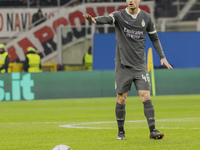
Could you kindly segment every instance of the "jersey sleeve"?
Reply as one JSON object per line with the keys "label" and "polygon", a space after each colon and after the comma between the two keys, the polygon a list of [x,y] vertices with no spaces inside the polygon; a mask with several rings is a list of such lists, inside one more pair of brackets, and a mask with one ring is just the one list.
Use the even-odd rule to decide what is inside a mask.
{"label": "jersey sleeve", "polygon": [[107,16],[102,16],[96,17],[94,18],[97,24],[114,24],[115,22],[115,12],[112,13]]}
{"label": "jersey sleeve", "polygon": [[109,14],[110,18],[111,16],[113,20],[113,23],[111,24],[115,24],[116,16],[117,13],[115,12],[113,12]]}
{"label": "jersey sleeve", "polygon": [[113,24],[113,18],[110,16],[98,16],[100,17],[96,17],[94,18],[97,24]]}
{"label": "jersey sleeve", "polygon": [[165,58],[165,53],[164,55],[163,49],[161,44],[156,30],[155,25],[150,15],[150,21],[148,25],[147,30],[148,35],[150,38],[154,47],[158,54],[161,59],[164,58]]}
{"label": "jersey sleeve", "polygon": [[157,32],[155,26],[155,25],[153,21],[151,16],[149,14],[149,23],[147,27],[147,29],[146,29],[148,34],[153,34]]}

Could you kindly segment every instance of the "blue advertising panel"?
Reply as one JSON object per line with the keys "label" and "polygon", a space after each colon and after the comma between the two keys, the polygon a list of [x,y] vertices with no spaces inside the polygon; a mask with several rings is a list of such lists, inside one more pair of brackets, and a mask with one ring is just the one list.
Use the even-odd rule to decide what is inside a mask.
{"label": "blue advertising panel", "polygon": [[[174,68],[195,68],[200,67],[200,62],[199,58],[200,54],[200,41],[199,43],[200,36],[200,32],[159,32],[158,35],[160,39],[165,54],[167,59]],[[93,63],[94,70],[113,70],[114,68],[115,46],[115,34],[95,34],[94,37],[94,65]],[[151,46],[153,48],[154,66],[160,67],[160,59],[150,40],[148,36],[147,36],[145,48],[146,55],[148,50]]]}

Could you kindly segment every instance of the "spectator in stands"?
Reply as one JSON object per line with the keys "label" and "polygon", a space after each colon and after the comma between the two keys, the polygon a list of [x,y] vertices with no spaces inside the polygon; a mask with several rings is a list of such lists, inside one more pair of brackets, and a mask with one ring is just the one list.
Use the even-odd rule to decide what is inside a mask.
{"label": "spectator in stands", "polygon": [[20,0],[20,6],[27,6],[27,0]]}
{"label": "spectator in stands", "polygon": [[45,4],[43,5],[48,6],[56,6],[57,4],[57,0],[56,1],[54,0],[46,0]]}
{"label": "spectator in stands", "polygon": [[9,62],[9,56],[8,52],[5,52],[4,45],[5,44],[0,44],[0,73],[4,73],[8,72]]}
{"label": "spectator in stands", "polygon": [[27,50],[26,56],[24,64],[24,71],[27,72],[42,72],[41,67],[41,59],[39,55],[38,54],[36,49],[32,47],[28,47]]}
{"label": "spectator in stands", "polygon": [[101,2],[103,0],[88,0],[89,3],[97,2]]}
{"label": "spectator in stands", "polygon": [[111,2],[111,0],[88,0],[89,3],[98,2]]}
{"label": "spectator in stands", "polygon": [[79,4],[79,0],[75,0],[71,5],[71,6],[75,6]]}
{"label": "spectator in stands", "polygon": [[31,5],[32,6],[40,7],[41,5],[41,1],[39,0],[32,0]]}
{"label": "spectator in stands", "polygon": [[35,26],[36,26],[46,21],[46,18],[44,17],[41,9],[38,9],[38,12],[34,14],[32,18],[32,22],[34,25]]}

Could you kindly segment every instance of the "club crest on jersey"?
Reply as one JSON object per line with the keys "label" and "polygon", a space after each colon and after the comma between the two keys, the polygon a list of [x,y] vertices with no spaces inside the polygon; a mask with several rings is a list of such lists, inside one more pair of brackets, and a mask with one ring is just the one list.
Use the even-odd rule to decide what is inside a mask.
{"label": "club crest on jersey", "polygon": [[141,23],[142,27],[145,27],[145,22],[143,18]]}

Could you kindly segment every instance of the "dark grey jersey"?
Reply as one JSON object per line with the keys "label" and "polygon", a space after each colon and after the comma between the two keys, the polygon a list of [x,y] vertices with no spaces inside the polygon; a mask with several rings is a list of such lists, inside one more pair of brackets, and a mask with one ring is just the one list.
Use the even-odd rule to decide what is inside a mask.
{"label": "dark grey jersey", "polygon": [[154,23],[153,22],[150,15],[144,11],[139,9],[139,10],[138,14],[134,16],[129,13],[127,7],[126,9],[113,12],[107,17],[96,17],[95,19],[97,23],[106,24],[115,24],[116,40],[116,52],[115,61],[119,61],[122,63],[121,64],[135,68],[137,70],[141,70],[146,69],[145,45],[146,37],[146,33],[147,33],[154,36],[149,36],[152,41],[153,44],[160,57],[160,58],[164,58],[165,56],[163,52],[162,47],[158,38]]}

